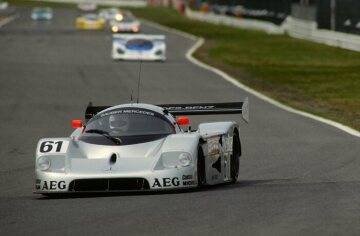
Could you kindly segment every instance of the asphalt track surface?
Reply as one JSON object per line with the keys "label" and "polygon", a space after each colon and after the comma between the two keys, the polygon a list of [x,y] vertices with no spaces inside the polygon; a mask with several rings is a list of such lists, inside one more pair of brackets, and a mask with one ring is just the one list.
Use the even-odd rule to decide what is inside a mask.
{"label": "asphalt track surface", "polygon": [[90,100],[99,105],[112,105],[129,102],[131,90],[135,90],[140,66],[138,62],[113,62],[110,57],[111,41],[110,32],[79,32],[75,30],[74,23],[77,10],[56,9],[54,21],[37,23],[30,20],[30,9],[19,8],[19,18],[0,29],[0,191],[0,235],[176,235],[360,235],[360,139],[329,126],[274,107],[239,89],[212,73],[196,66],[186,60],[185,53],[195,42],[177,35],[144,25],[143,33],[163,33],[167,36],[168,59],[165,63],[148,62],[142,64],[141,102],[153,103],[221,102],[242,100],[247,95],[250,99],[251,123],[247,125],[237,116],[193,117],[193,126],[200,121],[217,120],[235,120],[240,123],[243,152],[239,178],[237,184],[212,187],[201,191],[166,193],[100,195],[50,199],[32,193],[34,186],[34,155],[37,142],[41,137],[67,137],[72,130],[70,126],[71,119],[83,118],[86,105]]}

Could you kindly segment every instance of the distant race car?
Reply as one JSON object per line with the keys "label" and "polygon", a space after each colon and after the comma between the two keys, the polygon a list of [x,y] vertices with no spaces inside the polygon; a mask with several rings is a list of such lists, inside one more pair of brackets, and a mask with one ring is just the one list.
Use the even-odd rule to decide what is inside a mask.
{"label": "distant race car", "polygon": [[123,17],[119,17],[116,19],[114,19],[109,22],[110,27],[113,33],[138,33],[140,30],[140,21],[134,18],[127,15],[120,15]]}
{"label": "distant race car", "polygon": [[92,12],[96,10],[97,9],[97,5],[96,3],[83,1],[83,2],[78,3],[78,8],[80,11],[87,12]]}
{"label": "distant race car", "polygon": [[34,20],[51,20],[53,17],[53,10],[49,7],[35,7],[34,9],[33,7],[31,14],[31,18]]}
{"label": "distant race car", "polygon": [[113,34],[112,53],[112,58],[115,60],[143,60],[162,61],[166,61],[166,50],[165,35],[155,35],[135,34],[137,35],[129,34]]}
{"label": "distant race car", "polygon": [[4,1],[0,1],[0,11],[3,10],[7,9],[9,7],[9,3]]}
{"label": "distant race car", "polygon": [[105,29],[106,21],[102,18],[100,17],[96,14],[86,14],[82,16],[81,16],[76,19],[76,28],[79,30],[101,30]]}
{"label": "distant race car", "polygon": [[46,195],[61,193],[159,190],[186,189],[237,181],[239,170],[241,152],[240,131],[238,123],[231,121],[200,123],[197,130],[190,130],[188,115],[232,114],[241,113],[244,120],[248,122],[248,99],[243,102],[229,103],[177,104],[153,105],[137,103],[100,107],[89,105],[86,110],[85,123],[80,120],[73,120],[72,125],[75,130],[68,138],[44,138],[39,141],[36,149],[35,170],[36,178],[34,192]]}
{"label": "distant race car", "polygon": [[99,16],[103,18],[108,21],[115,20],[113,19],[117,19],[121,20],[123,16],[122,12],[117,8],[107,8],[99,10]]}

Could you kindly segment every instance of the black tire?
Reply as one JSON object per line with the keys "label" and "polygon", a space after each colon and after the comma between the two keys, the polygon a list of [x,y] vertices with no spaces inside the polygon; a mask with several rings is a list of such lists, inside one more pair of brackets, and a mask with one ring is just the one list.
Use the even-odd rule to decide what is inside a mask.
{"label": "black tire", "polygon": [[203,152],[203,151],[200,145],[199,144],[198,150],[197,167],[197,174],[198,184],[198,188],[202,188],[205,185],[206,181],[205,163],[205,158]]}
{"label": "black tire", "polygon": [[60,198],[61,196],[61,195],[54,193],[43,193],[42,196],[48,198]]}
{"label": "black tire", "polygon": [[233,137],[233,152],[231,156],[231,183],[235,183],[237,180],[239,174],[239,170],[241,151],[241,146],[239,136],[237,131],[235,131]]}

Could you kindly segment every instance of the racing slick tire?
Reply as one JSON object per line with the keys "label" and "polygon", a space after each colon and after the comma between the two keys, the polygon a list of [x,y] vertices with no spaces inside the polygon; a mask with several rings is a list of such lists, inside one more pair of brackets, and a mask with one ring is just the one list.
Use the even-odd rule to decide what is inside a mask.
{"label": "racing slick tire", "polygon": [[64,196],[65,195],[53,193],[43,193],[41,194],[43,197],[50,198],[60,198]]}
{"label": "racing slick tire", "polygon": [[235,183],[237,180],[239,174],[239,170],[241,151],[241,146],[239,136],[237,131],[235,131],[233,137],[233,151],[231,157],[231,183]]}
{"label": "racing slick tire", "polygon": [[200,189],[205,185],[206,181],[205,163],[205,157],[203,153],[202,147],[199,144],[198,150],[197,167],[197,173],[198,185],[198,189]]}

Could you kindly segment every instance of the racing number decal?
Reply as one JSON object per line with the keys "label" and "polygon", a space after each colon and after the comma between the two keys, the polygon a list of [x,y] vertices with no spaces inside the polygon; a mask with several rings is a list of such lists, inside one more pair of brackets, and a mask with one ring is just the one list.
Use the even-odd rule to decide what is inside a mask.
{"label": "racing number decal", "polygon": [[55,152],[60,152],[62,144],[63,144],[63,141],[54,142],[52,141],[46,141],[42,143],[40,147],[40,152],[44,153],[51,152],[53,148],[53,144],[54,146],[55,144],[56,148]]}
{"label": "racing number decal", "polygon": [[67,149],[69,141],[45,141],[40,144],[39,151],[41,153],[65,153]]}

